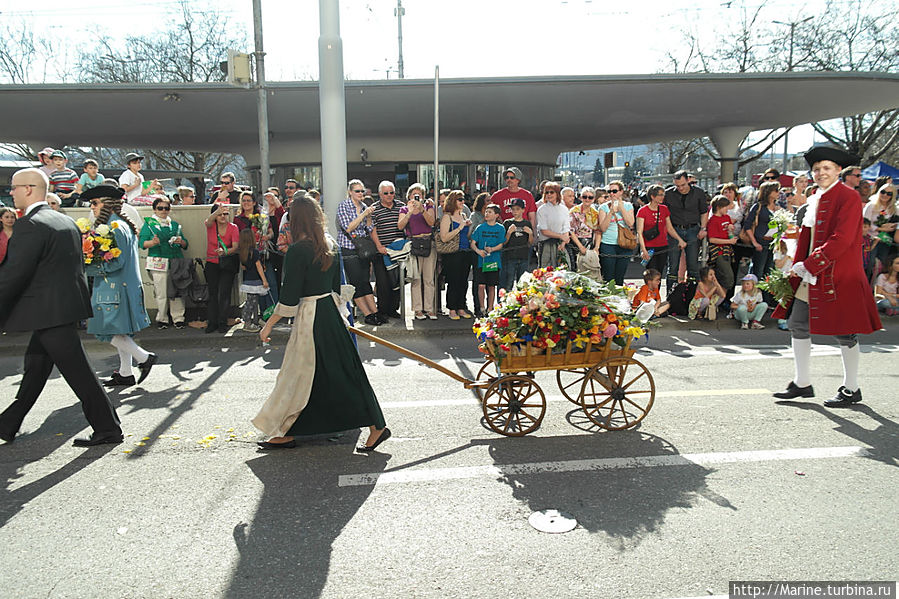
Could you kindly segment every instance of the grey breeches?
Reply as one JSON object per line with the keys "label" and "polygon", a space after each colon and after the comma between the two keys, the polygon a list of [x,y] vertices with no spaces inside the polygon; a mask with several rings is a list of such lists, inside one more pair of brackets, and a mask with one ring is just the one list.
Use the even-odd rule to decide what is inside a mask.
{"label": "grey breeches", "polygon": [[[809,325],[809,307],[807,303],[801,300],[794,299],[788,322],[792,337],[798,339],[806,339],[810,338]],[[857,344],[857,334],[851,334],[849,335],[837,335],[835,336],[841,346],[852,348]]]}

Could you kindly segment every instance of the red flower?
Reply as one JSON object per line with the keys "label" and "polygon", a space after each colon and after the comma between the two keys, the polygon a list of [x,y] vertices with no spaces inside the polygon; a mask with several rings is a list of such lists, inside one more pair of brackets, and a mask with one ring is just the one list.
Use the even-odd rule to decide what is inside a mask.
{"label": "red flower", "polygon": [[554,343],[559,343],[561,337],[559,333],[555,334],[550,337]]}
{"label": "red flower", "polygon": [[561,325],[562,320],[560,317],[556,317],[554,321],[556,325]]}
{"label": "red flower", "polygon": [[581,317],[582,317],[586,318],[589,314],[589,309],[587,306],[583,306],[581,310]]}

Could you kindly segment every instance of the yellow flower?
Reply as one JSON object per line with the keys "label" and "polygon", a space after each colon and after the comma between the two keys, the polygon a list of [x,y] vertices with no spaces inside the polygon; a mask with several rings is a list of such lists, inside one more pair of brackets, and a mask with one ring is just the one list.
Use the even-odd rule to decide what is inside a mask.
{"label": "yellow flower", "polygon": [[115,258],[119,257],[121,254],[121,250],[118,248],[113,248],[109,250],[110,254]]}
{"label": "yellow flower", "polygon": [[118,221],[114,221],[110,225],[109,224],[110,228],[115,229],[119,228],[119,223]]}
{"label": "yellow flower", "polygon": [[583,288],[579,287],[575,289],[575,291],[577,295],[581,295],[583,292]]}

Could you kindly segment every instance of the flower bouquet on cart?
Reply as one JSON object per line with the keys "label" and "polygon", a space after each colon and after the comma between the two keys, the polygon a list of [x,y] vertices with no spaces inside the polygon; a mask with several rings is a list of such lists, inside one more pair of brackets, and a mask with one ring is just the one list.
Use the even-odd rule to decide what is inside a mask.
{"label": "flower bouquet on cart", "polygon": [[646,332],[645,323],[652,314],[634,314],[627,296],[627,290],[612,283],[600,283],[586,276],[570,271],[553,269],[548,267],[524,274],[510,291],[500,291],[500,302],[488,315],[475,321],[473,330],[480,343],[480,350],[500,360],[506,355],[521,356],[529,343],[532,351],[566,353],[570,341],[572,353],[585,351],[588,344],[597,345],[611,341],[624,348],[629,339],[643,336]]}
{"label": "flower bouquet on cart", "polygon": [[101,224],[94,227],[88,219],[80,218],[75,222],[82,234],[82,250],[85,265],[104,263],[120,256],[121,252],[117,245],[113,231],[118,228],[120,222],[116,221],[108,225]]}

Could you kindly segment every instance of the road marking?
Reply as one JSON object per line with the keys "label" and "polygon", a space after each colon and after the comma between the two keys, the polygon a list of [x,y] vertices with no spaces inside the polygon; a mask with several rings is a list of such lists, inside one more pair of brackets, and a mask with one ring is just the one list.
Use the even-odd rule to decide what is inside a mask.
{"label": "road marking", "polygon": [[[678,397],[703,397],[749,395],[769,395],[773,392],[764,388],[752,388],[750,389],[726,389],[704,390],[656,391],[655,398]],[[479,406],[480,402],[473,399],[450,399],[380,402],[381,409],[414,408],[461,406]],[[548,403],[569,401],[560,395],[546,397]]]}
{"label": "road marking", "polygon": [[857,446],[833,447],[685,454],[672,454],[615,458],[543,462],[517,464],[402,470],[339,476],[339,487],[381,485],[468,479],[486,477],[495,477],[548,473],[591,471],[668,466],[708,466],[720,464],[790,460],[856,457],[868,455],[868,449]]}

